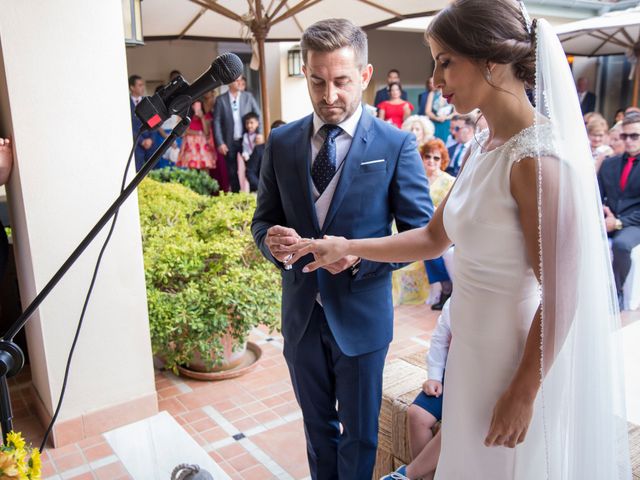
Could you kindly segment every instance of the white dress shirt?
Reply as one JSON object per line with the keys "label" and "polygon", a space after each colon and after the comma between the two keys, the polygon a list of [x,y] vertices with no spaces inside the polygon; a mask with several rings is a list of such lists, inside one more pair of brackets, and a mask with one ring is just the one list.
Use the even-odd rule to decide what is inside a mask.
{"label": "white dress shirt", "polygon": [[[313,193],[319,225],[322,228],[341,174],[343,163],[350,148],[357,126],[362,114],[362,105],[359,105],[356,111],[348,118],[338,125],[345,131],[335,139],[336,145],[336,173],[329,184],[321,195],[315,186],[312,181]],[[325,123],[314,111],[313,120],[313,134],[311,140],[311,160],[313,164],[324,142],[324,138],[319,131]]]}
{"label": "white dress shirt", "polygon": [[[351,145],[357,126],[362,114],[362,105],[359,105],[356,111],[348,118],[338,125],[345,131],[335,138],[336,146],[336,171],[329,184],[321,195],[314,184],[311,182],[317,217],[319,225],[322,229],[341,174],[343,164]],[[314,111],[313,120],[313,132],[311,140],[311,160],[312,166],[325,140],[319,131],[325,123]],[[322,306],[322,301],[319,291],[316,297],[316,301]]]}
{"label": "white dress shirt", "polygon": [[234,132],[233,136],[235,140],[241,139],[243,135],[244,127],[242,123],[242,118],[240,114],[240,103],[241,91],[238,91],[235,98],[229,90],[229,96],[230,104],[232,112],[234,124]]}
{"label": "white dress shirt", "polygon": [[449,348],[451,340],[450,313],[449,299],[444,304],[442,312],[437,321],[437,324],[430,342],[430,347],[427,356],[428,379],[442,382],[443,380]]}

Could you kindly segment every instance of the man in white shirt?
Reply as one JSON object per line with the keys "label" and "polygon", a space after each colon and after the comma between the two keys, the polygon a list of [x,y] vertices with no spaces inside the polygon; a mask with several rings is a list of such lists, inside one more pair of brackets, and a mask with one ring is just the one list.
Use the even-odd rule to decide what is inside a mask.
{"label": "man in white shirt", "polygon": [[244,131],[242,119],[244,115],[253,112],[261,118],[261,111],[256,100],[250,92],[242,91],[243,77],[240,77],[230,84],[228,91],[217,98],[213,113],[213,125],[214,139],[219,153],[225,159],[232,192],[238,192],[240,188],[238,173],[238,154],[242,152],[242,138]]}

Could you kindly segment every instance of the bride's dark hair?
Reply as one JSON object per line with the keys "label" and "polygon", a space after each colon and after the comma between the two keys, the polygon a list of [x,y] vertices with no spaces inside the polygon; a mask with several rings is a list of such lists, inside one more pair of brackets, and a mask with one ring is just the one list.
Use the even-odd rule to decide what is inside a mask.
{"label": "bride's dark hair", "polygon": [[456,0],[437,15],[428,26],[425,35],[427,39],[431,38],[461,55],[480,62],[492,62],[500,64],[509,64],[513,66],[516,77],[532,87],[535,83],[535,19],[531,28],[531,34],[527,31],[525,18],[518,2],[514,0]]}

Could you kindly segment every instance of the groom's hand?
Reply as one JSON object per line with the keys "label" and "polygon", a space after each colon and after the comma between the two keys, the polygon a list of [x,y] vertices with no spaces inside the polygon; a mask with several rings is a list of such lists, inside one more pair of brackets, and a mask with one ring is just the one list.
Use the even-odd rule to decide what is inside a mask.
{"label": "groom's hand", "polygon": [[359,257],[350,255],[345,257],[331,264],[326,265],[322,267],[334,275],[335,275],[349,268],[353,265],[358,261]]}
{"label": "groom's hand", "polygon": [[301,238],[295,230],[290,228],[277,225],[269,228],[265,239],[265,243],[274,258],[280,262],[284,262],[291,256],[291,252],[284,249],[284,247],[296,244]]}

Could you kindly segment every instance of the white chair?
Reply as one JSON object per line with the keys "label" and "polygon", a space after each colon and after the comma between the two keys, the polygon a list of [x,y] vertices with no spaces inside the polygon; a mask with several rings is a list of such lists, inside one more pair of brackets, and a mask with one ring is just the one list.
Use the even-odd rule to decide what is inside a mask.
{"label": "white chair", "polygon": [[632,250],[631,255],[632,264],[631,269],[625,281],[623,288],[623,305],[625,310],[635,310],[640,308],[640,244]]}
{"label": "white chair", "polygon": [[443,255],[443,257],[446,269],[452,282],[454,282],[454,248],[453,244]]}

